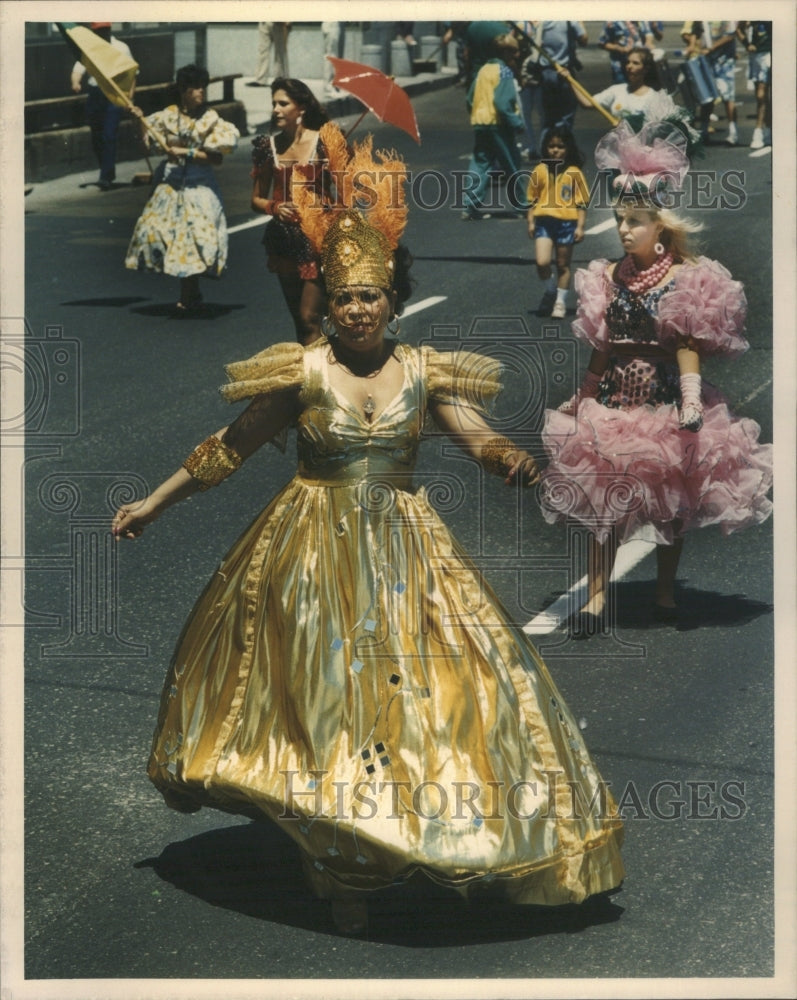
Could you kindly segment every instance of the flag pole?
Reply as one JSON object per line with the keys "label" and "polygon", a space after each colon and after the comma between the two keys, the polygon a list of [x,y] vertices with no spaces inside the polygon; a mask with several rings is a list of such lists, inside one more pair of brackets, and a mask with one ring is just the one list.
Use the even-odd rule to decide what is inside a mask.
{"label": "flag pole", "polygon": [[[70,35],[70,31],[76,28],[80,30],[88,30],[79,25],[65,22],[56,22],[59,30],[70,49],[75,53],[76,57],[90,73],[94,75],[102,91],[104,84],[114,92],[124,107],[130,110],[134,105],[129,95],[124,92],[108,72],[102,72],[91,62],[86,61],[87,54],[77,40]],[[168,154],[168,148],[160,135],[151,128],[142,117],[146,130],[158,144],[164,152]],[[113,49],[109,43],[92,35],[92,42],[102,45],[103,51]],[[132,61],[132,68],[138,69],[138,65]]]}
{"label": "flag pole", "polygon": [[[572,75],[567,75],[567,79],[572,89],[585,97],[595,109],[599,111],[610,123],[613,127],[618,125],[619,119],[614,116],[596,101],[593,97]],[[551,65],[562,76],[564,67],[553,59],[548,52],[529,35],[523,29],[518,23],[512,22],[513,26],[524,35],[529,42]]]}
{"label": "flag pole", "polygon": [[[169,149],[160,134],[149,125],[143,117],[140,120],[149,134],[160,146],[163,151],[168,154]],[[122,99],[128,109],[132,109],[135,106],[129,96],[123,92],[116,82],[116,81],[109,77],[105,77],[119,97]]]}

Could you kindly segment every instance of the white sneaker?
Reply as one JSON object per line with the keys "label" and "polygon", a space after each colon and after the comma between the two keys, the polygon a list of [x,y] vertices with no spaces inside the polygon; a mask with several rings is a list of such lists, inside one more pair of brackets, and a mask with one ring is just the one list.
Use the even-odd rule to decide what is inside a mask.
{"label": "white sneaker", "polygon": [[551,314],[552,318],[564,318],[566,315],[566,303],[562,300],[557,300],[554,305]]}
{"label": "white sneaker", "polygon": [[737,127],[735,123],[730,123],[728,131],[727,142],[730,145],[736,145],[738,142],[738,131]]}
{"label": "white sneaker", "polygon": [[764,143],[763,130],[760,128],[755,128],[753,132],[750,148],[755,149],[760,149],[764,147]]}

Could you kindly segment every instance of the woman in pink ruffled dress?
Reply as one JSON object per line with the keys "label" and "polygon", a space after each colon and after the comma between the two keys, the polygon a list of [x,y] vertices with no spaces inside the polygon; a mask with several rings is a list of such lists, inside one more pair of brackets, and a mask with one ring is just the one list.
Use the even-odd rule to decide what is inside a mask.
{"label": "woman in pink ruffled dress", "polygon": [[618,545],[634,537],[656,542],[657,578],[654,617],[665,622],[677,620],[674,586],[685,531],[714,524],[726,534],[765,520],[771,512],[772,448],[758,443],[759,427],[752,419],[734,417],[720,391],[700,378],[701,359],[713,356],[736,357],[749,348],[743,333],[747,302],[742,287],[720,263],[690,252],[688,237],[699,228],[665,207],[688,168],[683,139],[653,123],[637,135],[624,123],[602,140],[596,151],[597,166],[621,171],[615,182],[615,215],[625,255],[621,261],[596,260],[574,277],[580,303],[572,332],[593,348],[587,372],[576,395],[556,411],[547,411],[543,439],[551,461],[543,476],[542,509],[549,523],[572,518],[590,530],[587,603],[579,610],[571,631],[574,637],[585,638],[602,630],[610,577]]}

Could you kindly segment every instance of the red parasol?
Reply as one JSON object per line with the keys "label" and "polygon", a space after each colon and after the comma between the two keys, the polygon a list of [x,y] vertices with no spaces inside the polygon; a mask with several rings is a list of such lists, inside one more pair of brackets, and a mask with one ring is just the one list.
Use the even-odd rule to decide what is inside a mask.
{"label": "red parasol", "polygon": [[[420,144],[420,137],[414,111],[407,93],[395,83],[395,80],[373,67],[360,63],[331,56],[327,56],[335,71],[333,85],[351,94],[359,100],[382,121],[396,126],[409,134]],[[365,110],[349,132],[353,130],[367,112]]]}

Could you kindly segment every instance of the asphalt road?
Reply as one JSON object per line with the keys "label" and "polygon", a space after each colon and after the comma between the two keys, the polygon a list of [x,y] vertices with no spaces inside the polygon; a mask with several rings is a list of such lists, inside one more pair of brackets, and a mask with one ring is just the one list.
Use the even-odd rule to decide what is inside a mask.
{"label": "asphalt road", "polygon": [[[106,532],[110,506],[162,481],[205,434],[229,421],[230,408],[217,397],[225,365],[293,335],[276,281],[265,269],[260,227],[250,228],[247,142],[219,171],[231,235],[228,274],[204,288],[208,314],[191,322],[171,318],[177,281],[123,269],[124,250],[148,189],[123,184],[104,194],[74,176],[37,187],[26,201],[26,290],[28,335],[39,351],[41,403],[27,453],[27,633],[25,703],[25,976],[30,979],[571,979],[771,976],[773,972],[773,651],[772,522],[726,539],[709,530],[689,537],[678,579],[683,618],[677,628],[649,622],[655,568],[650,554],[631,565],[617,586],[617,627],[610,637],[574,644],[543,615],[575,584],[576,539],[542,521],[532,491],[521,495],[492,481],[482,487],[441,440],[427,441],[418,473],[434,485],[444,514],[520,622],[532,622],[538,644],[575,715],[601,771],[625,806],[627,880],[609,904],[557,910],[470,907],[441,890],[413,885],[376,898],[368,938],[354,941],[336,935],[326,909],[305,891],[292,847],[268,827],[208,810],[188,817],[167,810],[143,773],[162,680],[184,617],[226,548],[292,473],[293,455],[265,448],[230,482],[171,511],[136,544],[113,547]],[[378,144],[398,147],[413,171],[413,200],[441,206],[412,209],[406,240],[415,257],[416,303],[439,298],[403,319],[401,336],[412,343],[462,341],[500,356],[511,368],[499,418],[536,449],[541,408],[561,402],[586,359],[563,324],[536,318],[540,290],[524,221],[507,211],[475,224],[460,221],[452,172],[467,169],[471,138],[460,91],[453,88],[416,98],[422,146],[389,128],[375,128]],[[748,354],[706,370],[740,413],[760,421],[763,440],[772,440],[772,294],[770,158],[716,143],[697,166],[707,174],[692,214],[705,223],[702,248],[744,282],[749,301]],[[609,210],[595,209],[573,264],[620,253]],[[580,145],[589,154],[604,127],[597,114],[584,112],[578,118]],[[743,142],[752,129],[750,100],[739,112]],[[149,996],[144,983],[129,995]]]}

